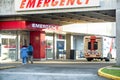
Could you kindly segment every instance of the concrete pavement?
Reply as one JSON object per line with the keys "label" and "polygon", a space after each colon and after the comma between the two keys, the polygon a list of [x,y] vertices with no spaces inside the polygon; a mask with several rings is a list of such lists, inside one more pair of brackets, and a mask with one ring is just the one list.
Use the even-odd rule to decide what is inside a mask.
{"label": "concrete pavement", "polygon": [[[98,63],[96,62],[88,62],[82,61],[84,62],[77,60],[64,60],[66,61],[62,60],[58,60],[56,61],[51,60],[47,61],[34,61],[34,64],[73,64],[86,63]],[[22,65],[20,61],[16,62],[8,63],[0,63],[0,70],[3,69],[15,68],[21,65]],[[103,67],[102,69],[101,67],[98,71],[98,75],[106,78],[116,80],[120,80],[120,77],[115,76],[108,74],[102,72]],[[109,68],[113,69],[113,67],[110,66],[108,67],[105,68]],[[120,70],[120,68],[116,68],[114,69]],[[101,63],[106,63],[107,62],[103,62]],[[98,62],[100,63],[102,62]],[[30,64],[30,63],[29,62],[29,64]]]}

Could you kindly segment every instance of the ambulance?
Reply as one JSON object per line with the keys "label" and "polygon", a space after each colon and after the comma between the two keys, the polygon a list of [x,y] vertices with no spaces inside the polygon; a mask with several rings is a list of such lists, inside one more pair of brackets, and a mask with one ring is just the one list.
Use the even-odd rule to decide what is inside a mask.
{"label": "ambulance", "polygon": [[84,56],[87,60],[88,61],[92,61],[94,59],[101,59],[101,60],[105,59],[105,61],[110,61],[110,59],[115,58],[116,58],[116,51],[115,42],[115,38],[114,37],[110,38],[112,37],[97,36],[85,36],[84,39]]}

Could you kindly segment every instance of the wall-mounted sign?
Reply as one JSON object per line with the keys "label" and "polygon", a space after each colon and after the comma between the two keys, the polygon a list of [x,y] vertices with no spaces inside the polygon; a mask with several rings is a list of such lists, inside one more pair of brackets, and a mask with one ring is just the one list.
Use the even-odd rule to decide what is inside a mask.
{"label": "wall-mounted sign", "polygon": [[45,31],[46,30],[54,31],[55,30],[59,30],[60,28],[59,29],[60,26],[49,24],[43,24],[39,23],[35,22],[37,23],[33,22],[27,22],[27,28],[30,29],[35,29],[33,30],[38,29],[36,30],[41,29]]}
{"label": "wall-mounted sign", "polygon": [[32,23],[32,26],[30,27],[35,28],[51,28],[56,27],[54,25],[42,24]]}
{"label": "wall-mounted sign", "polygon": [[50,24],[44,24],[37,22],[21,21],[4,21],[6,22],[3,21],[1,22],[0,23],[0,30],[34,30],[38,31],[43,30],[51,30],[52,31],[61,30],[59,27],[61,26]]}
{"label": "wall-mounted sign", "polygon": [[66,8],[70,8],[85,7],[91,7],[100,6],[100,0],[15,0],[15,10],[17,11],[21,11],[36,10],[40,10],[51,9]]}

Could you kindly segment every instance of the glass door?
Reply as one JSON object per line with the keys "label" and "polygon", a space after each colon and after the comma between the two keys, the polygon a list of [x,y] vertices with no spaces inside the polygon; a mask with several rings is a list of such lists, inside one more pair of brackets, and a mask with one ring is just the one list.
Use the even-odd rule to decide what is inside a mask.
{"label": "glass door", "polygon": [[53,36],[46,36],[46,59],[53,59]]}
{"label": "glass door", "polygon": [[20,34],[20,49],[23,45],[28,46],[30,41],[30,36],[28,35],[30,35],[29,31],[21,31]]}
{"label": "glass door", "polygon": [[0,58],[1,56],[1,33],[0,35]]}

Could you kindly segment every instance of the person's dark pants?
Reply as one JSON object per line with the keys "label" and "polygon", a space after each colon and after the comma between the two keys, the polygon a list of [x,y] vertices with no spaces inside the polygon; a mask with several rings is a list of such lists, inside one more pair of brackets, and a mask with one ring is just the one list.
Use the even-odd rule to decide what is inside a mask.
{"label": "person's dark pants", "polygon": [[31,64],[33,64],[33,56],[32,55],[28,55],[28,61],[27,59],[28,64],[30,60]]}

